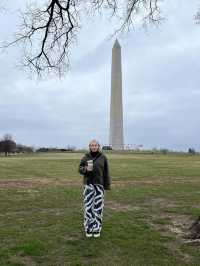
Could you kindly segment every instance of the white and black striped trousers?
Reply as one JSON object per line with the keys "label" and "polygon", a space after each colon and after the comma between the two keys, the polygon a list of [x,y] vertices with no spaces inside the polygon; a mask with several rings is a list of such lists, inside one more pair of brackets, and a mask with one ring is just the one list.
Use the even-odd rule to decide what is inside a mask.
{"label": "white and black striped trousers", "polygon": [[94,232],[100,232],[102,228],[103,209],[104,205],[104,189],[103,185],[97,184],[91,184],[87,185],[84,185],[83,198],[84,196],[84,225],[85,231]]}

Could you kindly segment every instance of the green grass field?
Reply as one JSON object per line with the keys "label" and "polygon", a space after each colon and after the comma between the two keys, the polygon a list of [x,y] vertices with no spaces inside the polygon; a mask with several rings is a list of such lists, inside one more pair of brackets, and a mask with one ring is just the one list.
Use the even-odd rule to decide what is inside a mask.
{"label": "green grass field", "polygon": [[78,173],[78,167],[79,161],[83,154],[77,153],[67,154],[43,154],[6,157],[0,156],[0,266],[40,265],[51,266],[74,265],[144,265],[148,266],[163,265],[200,265],[200,247],[187,243],[185,237],[189,226],[200,214],[200,156],[178,155],[148,155],[126,153],[122,154],[108,154],[112,179],[112,190],[105,193],[105,200],[104,217],[102,234],[100,239],[85,239],[83,229],[82,190],[82,177]]}

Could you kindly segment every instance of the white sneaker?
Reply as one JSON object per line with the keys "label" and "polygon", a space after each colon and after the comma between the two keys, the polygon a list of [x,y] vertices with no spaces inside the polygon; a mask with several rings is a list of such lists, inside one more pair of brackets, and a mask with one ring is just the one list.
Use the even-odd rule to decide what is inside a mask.
{"label": "white sneaker", "polygon": [[92,237],[92,233],[90,232],[86,232],[86,237]]}
{"label": "white sneaker", "polygon": [[95,238],[100,237],[100,232],[93,232],[93,235]]}

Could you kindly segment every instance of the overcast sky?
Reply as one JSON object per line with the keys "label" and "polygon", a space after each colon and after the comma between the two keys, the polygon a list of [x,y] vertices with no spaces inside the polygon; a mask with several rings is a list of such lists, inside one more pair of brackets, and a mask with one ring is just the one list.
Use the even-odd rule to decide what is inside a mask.
{"label": "overcast sky", "polygon": [[[166,148],[175,150],[187,150],[190,146],[200,151],[200,25],[196,25],[193,18],[198,6],[199,0],[185,1],[181,1],[168,0],[163,3],[163,12],[167,19],[157,28],[150,27],[147,32],[138,25],[135,30],[125,35],[117,36],[122,48],[123,93],[124,121],[124,134],[125,144],[142,145],[146,148]],[[70,71],[61,79],[54,77],[39,81],[28,76],[27,72],[15,67],[20,57],[20,49],[16,47],[0,53],[0,138],[6,133],[11,133],[17,143],[36,146],[50,146],[65,147],[70,144],[79,147],[87,147],[90,138],[97,138],[103,144],[108,144],[109,128],[110,81],[111,67],[111,52],[115,37],[108,40],[108,36],[114,31],[112,24],[104,19],[98,18],[84,22],[76,43],[71,51],[71,64]],[[10,40],[19,23],[16,11],[24,1],[15,1],[15,6],[9,7],[14,2],[6,1],[8,9],[0,15],[0,40]]]}

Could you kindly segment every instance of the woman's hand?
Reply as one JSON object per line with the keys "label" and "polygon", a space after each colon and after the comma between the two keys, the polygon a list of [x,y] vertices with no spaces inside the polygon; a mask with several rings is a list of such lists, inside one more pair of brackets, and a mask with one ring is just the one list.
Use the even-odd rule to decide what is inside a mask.
{"label": "woman's hand", "polygon": [[89,172],[91,172],[92,171],[91,166],[86,166],[86,170]]}

